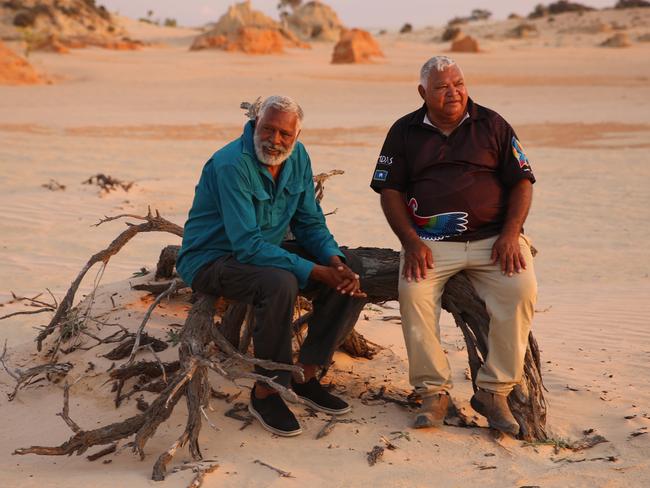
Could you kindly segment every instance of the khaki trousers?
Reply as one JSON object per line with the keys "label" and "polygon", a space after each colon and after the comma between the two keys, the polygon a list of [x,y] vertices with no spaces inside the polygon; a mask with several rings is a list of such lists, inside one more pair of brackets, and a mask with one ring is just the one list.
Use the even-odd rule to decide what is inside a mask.
{"label": "khaki trousers", "polygon": [[520,382],[537,293],[537,285],[535,277],[529,240],[523,234],[520,238],[520,246],[526,261],[527,269],[510,277],[502,274],[499,263],[491,264],[492,247],[498,236],[476,241],[467,242],[423,241],[433,252],[434,269],[428,270],[426,280],[408,282],[402,277],[403,251],[401,256],[399,287],[399,298],[403,329],[409,361],[409,381],[420,395],[425,396],[452,388],[451,372],[448,360],[440,343],[440,327],[441,297],[447,280],[457,272],[465,271],[478,294],[484,300],[490,319],[488,341],[488,355],[478,374],[477,386],[488,391],[507,395],[515,385]]}

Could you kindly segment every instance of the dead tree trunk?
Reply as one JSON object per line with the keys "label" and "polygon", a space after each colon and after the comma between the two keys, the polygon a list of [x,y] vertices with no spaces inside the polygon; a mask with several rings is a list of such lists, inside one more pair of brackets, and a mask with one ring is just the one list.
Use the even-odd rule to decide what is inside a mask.
{"label": "dead tree trunk", "polygon": [[[488,353],[487,342],[489,327],[489,317],[484,303],[478,296],[467,276],[462,272],[448,280],[442,299],[442,307],[453,315],[456,324],[462,331],[467,347],[469,364],[474,389],[476,390],[476,376]],[[527,350],[522,381],[511,393],[508,399],[510,407],[520,426],[519,438],[529,441],[546,439],[546,403],[544,398],[539,346],[531,332]],[[364,271],[361,281],[362,289],[367,293],[369,302],[376,303],[398,299],[399,253],[391,249],[361,247],[350,250],[360,257]],[[239,346],[240,329],[245,315],[245,306],[236,303],[223,317],[221,328],[222,332],[235,347]],[[168,246],[165,250],[165,270],[172,270],[169,265],[178,246]],[[358,337],[352,336],[347,341],[353,345],[358,342]],[[162,272],[161,277],[166,279],[172,277]],[[159,267],[157,275],[161,272]]]}

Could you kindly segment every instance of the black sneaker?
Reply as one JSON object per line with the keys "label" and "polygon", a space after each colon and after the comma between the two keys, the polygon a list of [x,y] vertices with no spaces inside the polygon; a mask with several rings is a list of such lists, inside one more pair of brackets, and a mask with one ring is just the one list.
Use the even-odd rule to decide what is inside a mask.
{"label": "black sneaker", "polygon": [[352,407],[345,401],[329,393],[325,389],[315,377],[304,383],[298,383],[292,380],[292,389],[307,405],[319,411],[334,415],[340,415],[351,411]]}
{"label": "black sneaker", "polygon": [[251,392],[251,397],[248,408],[250,413],[257,418],[265,429],[277,435],[287,437],[295,436],[302,433],[301,427],[294,415],[277,393],[272,394],[263,399],[255,398],[254,389]]}

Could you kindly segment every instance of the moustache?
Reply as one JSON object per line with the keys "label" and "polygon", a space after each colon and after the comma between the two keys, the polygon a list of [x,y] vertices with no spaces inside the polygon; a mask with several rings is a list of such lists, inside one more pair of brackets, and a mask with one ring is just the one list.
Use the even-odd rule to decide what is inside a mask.
{"label": "moustache", "polygon": [[281,145],[277,145],[270,142],[263,142],[262,144],[262,148],[266,150],[277,152],[280,154],[285,154],[288,150]]}

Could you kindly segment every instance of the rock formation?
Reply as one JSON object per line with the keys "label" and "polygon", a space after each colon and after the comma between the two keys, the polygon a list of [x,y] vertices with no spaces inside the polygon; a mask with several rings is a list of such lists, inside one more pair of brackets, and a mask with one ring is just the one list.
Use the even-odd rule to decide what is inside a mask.
{"label": "rock formation", "polygon": [[213,36],[206,36],[196,40],[192,46],[191,50],[212,49],[218,49],[226,51],[234,51],[243,52],[247,54],[275,54],[284,52],[284,39],[278,30],[260,28],[258,27],[241,27],[237,32],[226,35],[221,34]]}
{"label": "rock formation", "polygon": [[365,63],[370,62],[372,57],[385,57],[378,44],[369,32],[357,28],[342,32],[339,42],[334,47],[332,59],[332,64],[355,63]]}
{"label": "rock formation", "polygon": [[67,48],[75,48],[94,46],[112,49],[138,49],[143,44],[129,39],[125,30],[117,23],[103,6],[97,6],[94,0],[8,0],[0,3],[0,38],[7,40],[19,40],[27,42],[29,50],[40,49],[58,52],[65,52]]}
{"label": "rock formation", "polygon": [[622,32],[617,33],[600,44],[600,46],[605,47],[610,47],[619,48],[628,47],[632,45],[627,34]]}
{"label": "rock formation", "polygon": [[34,68],[22,57],[13,52],[0,41],[0,85],[23,85],[44,83],[46,80],[40,76]]}
{"label": "rock formation", "polygon": [[451,51],[454,52],[477,53],[481,51],[477,40],[470,36],[466,36],[454,41],[451,46]]}
{"label": "rock formation", "polygon": [[286,26],[299,37],[304,40],[327,41],[338,41],[344,28],[335,11],[328,6],[318,1],[311,1],[296,8],[292,15],[286,17]]}
{"label": "rock formation", "polygon": [[191,46],[190,50],[219,49],[229,51],[239,51],[251,54],[267,54],[282,53],[285,47],[292,47],[309,48],[309,45],[302,42],[292,33],[280,26],[280,24],[261,12],[252,9],[249,0],[233,5],[227,11],[209,31],[198,36]]}

